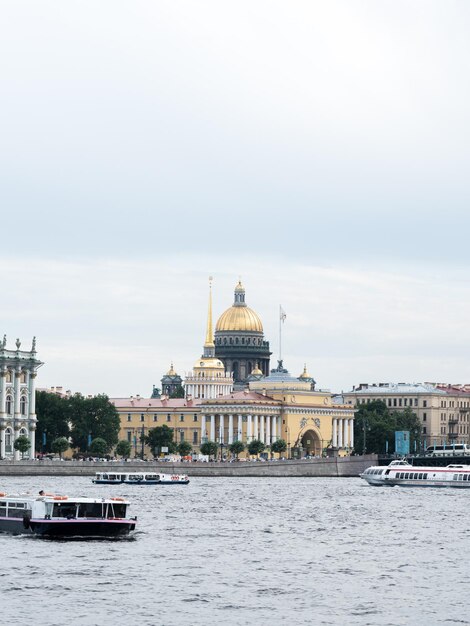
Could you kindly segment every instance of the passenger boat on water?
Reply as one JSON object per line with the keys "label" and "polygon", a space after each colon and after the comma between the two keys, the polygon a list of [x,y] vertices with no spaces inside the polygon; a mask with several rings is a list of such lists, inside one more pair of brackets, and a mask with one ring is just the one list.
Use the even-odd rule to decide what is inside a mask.
{"label": "passenger boat on water", "polygon": [[396,460],[391,462],[388,466],[373,466],[366,469],[360,476],[371,485],[376,486],[380,486],[427,487],[441,487],[470,488],[470,465],[454,464],[447,465],[446,467],[426,467],[414,466],[403,460]]}
{"label": "passenger boat on water", "polygon": [[176,474],[169,475],[161,473],[131,473],[97,472],[93,482],[96,484],[136,484],[159,485],[187,485],[189,482],[188,475]]}
{"label": "passenger boat on water", "polygon": [[0,492],[0,531],[16,534],[33,534],[49,538],[82,537],[111,538],[128,534],[135,529],[137,518],[126,518],[129,501],[122,498],[96,499],[81,497],[71,497],[63,495],[46,494],[35,496],[29,494],[9,495]]}

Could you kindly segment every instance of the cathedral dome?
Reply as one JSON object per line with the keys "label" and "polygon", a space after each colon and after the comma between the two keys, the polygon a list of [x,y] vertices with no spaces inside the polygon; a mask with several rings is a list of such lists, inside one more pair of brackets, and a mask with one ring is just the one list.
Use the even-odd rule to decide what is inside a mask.
{"label": "cathedral dome", "polygon": [[216,331],[241,331],[263,333],[263,328],[261,320],[257,313],[245,304],[245,290],[240,281],[235,288],[235,298],[233,306],[226,310],[219,318],[216,325]]}

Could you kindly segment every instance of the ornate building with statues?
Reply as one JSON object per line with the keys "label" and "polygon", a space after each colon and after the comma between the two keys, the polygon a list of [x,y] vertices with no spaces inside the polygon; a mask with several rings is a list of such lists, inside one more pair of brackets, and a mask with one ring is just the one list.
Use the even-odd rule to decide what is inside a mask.
{"label": "ornate building with statues", "polygon": [[253,370],[259,369],[264,376],[268,375],[271,354],[268,341],[264,338],[263,326],[260,318],[257,313],[247,306],[245,299],[245,290],[240,280],[235,288],[233,305],[220,316],[215,326],[215,356],[222,361],[227,371],[233,373],[234,384],[236,389],[243,389]]}
{"label": "ornate building with statues", "polygon": [[248,389],[216,399],[203,402],[199,405],[201,416],[201,441],[216,441],[223,446],[228,446],[236,440],[249,444],[251,440],[260,439],[267,447],[278,439],[284,439],[287,444],[288,457],[319,456],[324,454],[341,455],[349,454],[354,445],[353,425],[354,421],[354,410],[350,406],[334,404],[330,391],[315,390],[315,383],[306,370],[298,377],[291,376],[280,360],[277,368],[270,371],[270,376],[250,381]]}
{"label": "ornate building with statues", "polygon": [[21,350],[21,343],[19,339],[16,340],[16,349],[8,349],[5,335],[0,344],[0,457],[19,460],[21,454],[14,449],[14,441],[21,436],[27,437],[31,443],[29,451],[25,454],[25,458],[34,458],[35,450],[36,414],[35,409],[35,382],[38,368],[44,364],[37,359],[35,337],[30,350]]}

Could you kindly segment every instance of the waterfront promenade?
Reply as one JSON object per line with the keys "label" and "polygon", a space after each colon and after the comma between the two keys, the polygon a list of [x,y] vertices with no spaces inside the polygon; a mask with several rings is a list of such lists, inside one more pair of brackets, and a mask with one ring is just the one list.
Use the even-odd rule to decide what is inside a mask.
{"label": "waterfront promenade", "polygon": [[217,477],[356,477],[366,468],[377,463],[377,455],[368,455],[339,458],[329,458],[277,461],[225,462],[192,462],[188,463],[150,462],[122,462],[62,461],[0,461],[0,476],[93,476],[96,472],[105,471],[117,473],[122,472],[141,472],[184,473],[190,476]]}

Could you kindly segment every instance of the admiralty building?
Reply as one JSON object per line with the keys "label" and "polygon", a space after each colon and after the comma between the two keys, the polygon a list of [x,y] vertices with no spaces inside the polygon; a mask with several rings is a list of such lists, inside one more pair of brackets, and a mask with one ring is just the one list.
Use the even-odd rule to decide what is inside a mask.
{"label": "admiralty building", "polygon": [[[337,404],[329,390],[316,389],[315,381],[306,368],[297,376],[290,374],[280,360],[276,368],[270,369],[270,353],[269,342],[265,340],[261,318],[245,303],[245,290],[240,281],[235,288],[234,302],[217,320],[214,334],[212,323],[212,297],[209,289],[209,306],[203,351],[183,380],[172,365],[162,379],[162,389],[168,389],[169,382],[180,385],[183,397],[171,397],[154,387],[150,399],[139,396],[111,399],[119,412],[121,423],[120,438],[129,440],[133,447],[133,456],[141,455],[140,439],[151,428],[165,424],[173,429],[175,442],[189,441],[196,453],[204,441],[216,441],[222,450],[238,439],[246,444],[255,439],[259,439],[268,446],[280,438],[287,442],[289,456],[296,457],[307,455],[347,455],[352,451],[354,444],[354,408],[349,405]],[[150,449],[144,453],[151,457]]]}

